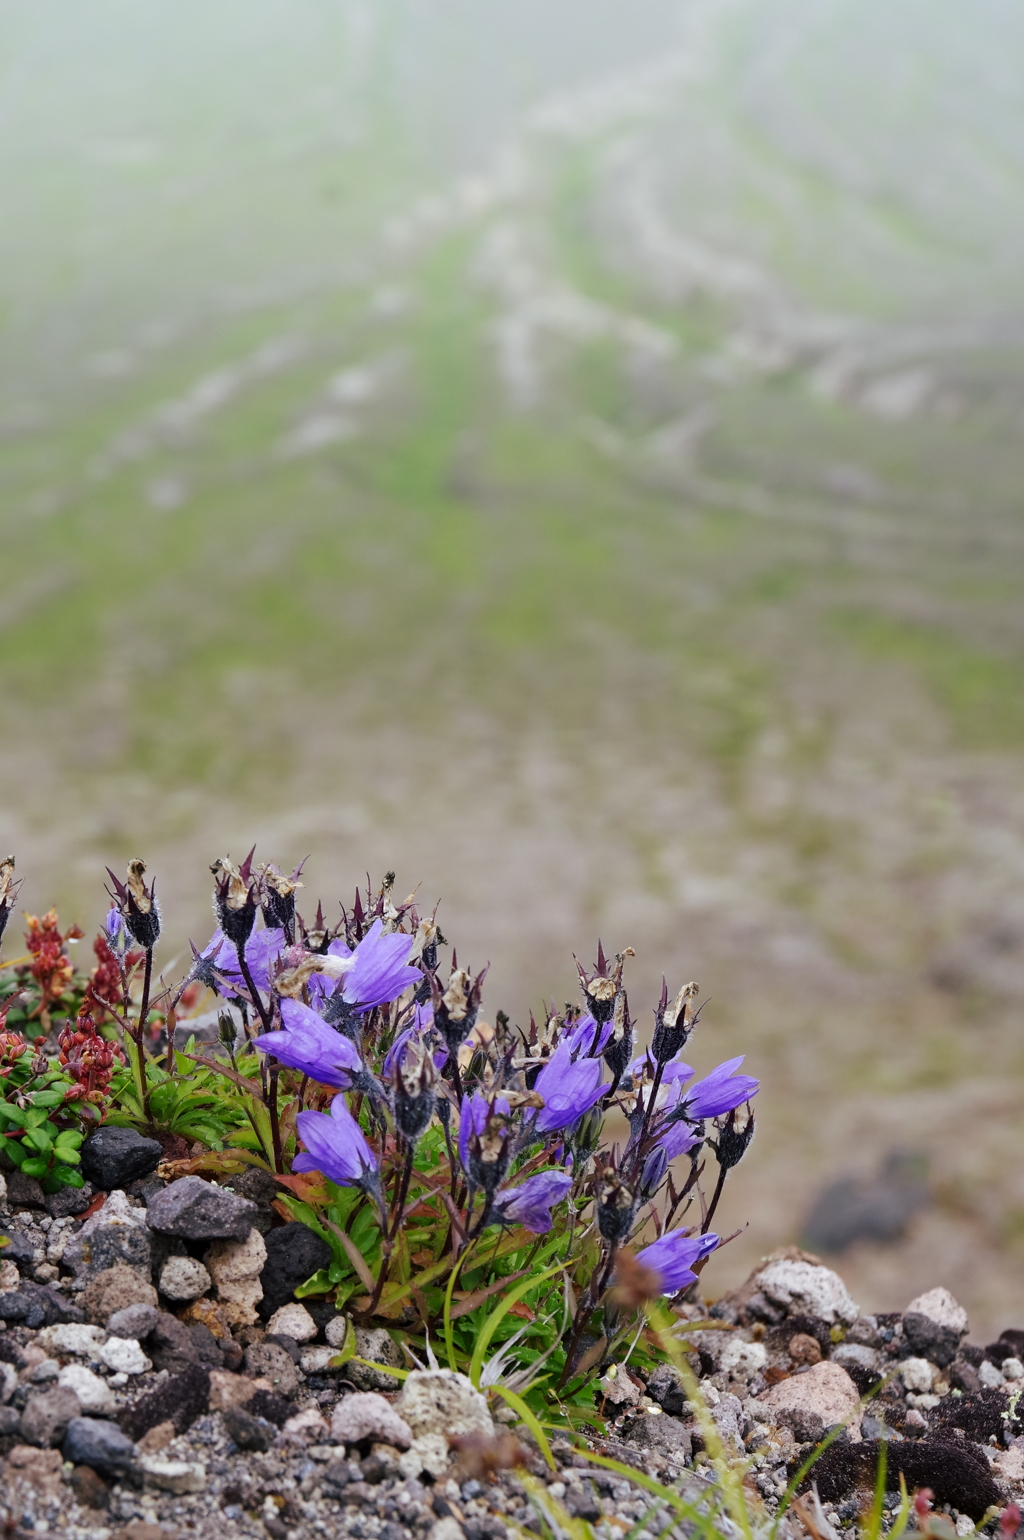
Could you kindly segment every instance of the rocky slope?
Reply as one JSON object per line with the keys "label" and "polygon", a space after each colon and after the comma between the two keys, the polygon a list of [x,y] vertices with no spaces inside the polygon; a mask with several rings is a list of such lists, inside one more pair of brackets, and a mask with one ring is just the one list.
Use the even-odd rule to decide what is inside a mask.
{"label": "rocky slope", "polygon": [[[649,1493],[587,1458],[596,1453],[672,1483],[697,1502],[710,1484],[708,1428],[673,1368],[663,1365],[646,1380],[624,1364],[608,1370],[595,1389],[595,1420],[576,1445],[556,1435],[552,1472],[512,1415],[449,1370],[415,1369],[404,1381],[355,1361],[335,1365],[349,1324],[322,1300],[295,1301],[293,1289],[324,1261],[322,1241],[301,1225],[278,1221],[272,1180],[250,1169],[229,1188],[189,1175],[169,1181],[155,1172],[160,1147],[129,1130],[105,1130],[86,1149],[87,1188],[44,1197],[37,1184],[14,1173],[4,1196],[6,1245],[0,1270],[0,1446],[5,1462],[2,1505],[10,1533],[58,1533],[80,1540],[154,1540],[175,1534],[314,1537],[341,1533],[387,1540],[493,1540],[576,1516],[609,1538],[629,1528],[641,1539],[663,1532],[666,1517]],[[902,1475],[910,1489],[928,1486],[963,1536],[1024,1489],[1023,1331],[1009,1330],[987,1347],[969,1344],[967,1315],[944,1288],[932,1289],[899,1314],[863,1315],[838,1276],[807,1253],[785,1247],[764,1262],[741,1289],[710,1306],[682,1306],[705,1404],[727,1453],[742,1459],[755,1512],[772,1515],[794,1469],[831,1427],[846,1426],[814,1468],[820,1506],[800,1510],[823,1540],[856,1528],[873,1486],[881,1441],[886,1440],[891,1507]],[[402,1357],[387,1331],[358,1331],[359,1357],[395,1367]],[[794,1537],[804,1518],[785,1520]]]}

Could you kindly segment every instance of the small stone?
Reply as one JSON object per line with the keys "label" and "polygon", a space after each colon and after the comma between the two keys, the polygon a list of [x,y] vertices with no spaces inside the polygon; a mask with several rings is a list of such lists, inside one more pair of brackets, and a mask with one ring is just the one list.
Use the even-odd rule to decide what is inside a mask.
{"label": "small stone", "polygon": [[79,1323],[66,1323],[43,1328],[37,1339],[39,1347],[46,1351],[95,1359],[106,1340],[106,1334],[101,1327]]}
{"label": "small stone", "polygon": [[110,1503],[110,1492],[105,1482],[93,1468],[84,1464],[79,1464],[73,1470],[70,1479],[70,1485],[77,1501],[81,1506],[99,1511],[106,1509]]}
{"label": "small stone", "polygon": [[138,1445],[139,1452],[143,1454],[155,1454],[163,1450],[177,1436],[173,1421],[168,1420],[151,1429],[139,1440]]}
{"label": "small stone", "polygon": [[99,1354],[101,1360],[114,1372],[135,1375],[143,1373],[152,1367],[151,1361],[143,1352],[137,1340],[132,1338],[109,1337]]}
{"label": "small stone", "polygon": [[438,1519],[431,1527],[428,1532],[428,1540],[465,1540],[465,1533],[461,1526],[453,1517],[449,1516]]}
{"label": "small stone", "polygon": [[825,1422],[820,1414],[807,1408],[799,1407],[790,1407],[779,1410],[778,1417],[781,1425],[788,1428],[797,1444],[816,1443],[822,1438],[825,1430]]}
{"label": "small stone", "polygon": [[395,1409],[410,1427],[414,1436],[429,1433],[441,1433],[447,1437],[480,1434],[488,1438],[494,1438],[494,1424],[485,1399],[466,1376],[452,1370],[415,1370],[408,1375],[396,1400]]}
{"label": "small stone", "polygon": [[116,1410],[116,1403],[107,1382],[82,1365],[69,1363],[59,1371],[58,1384],[73,1391],[77,1398],[83,1415],[108,1416]]}
{"label": "small stone", "polygon": [[106,1324],[108,1332],[112,1335],[123,1338],[133,1338],[140,1341],[152,1331],[159,1317],[159,1313],[155,1305],[150,1303],[135,1303],[115,1310],[108,1318]]}
{"label": "small stone", "polygon": [[821,1361],[822,1357],[821,1347],[817,1339],[806,1333],[796,1333],[789,1339],[788,1350],[789,1354],[794,1362],[812,1365]]}
{"label": "small stone", "polygon": [[674,1459],[681,1463],[689,1459],[692,1449],[691,1433],[689,1427],[680,1420],[668,1415],[646,1413],[629,1420],[628,1429],[631,1440],[640,1446]]}
{"label": "small stone", "polygon": [[828,1427],[843,1422],[855,1411],[859,1398],[858,1390],[850,1376],[837,1364],[827,1361],[813,1366],[804,1373],[792,1376],[771,1387],[753,1402],[759,1409],[765,1407],[777,1413],[792,1409],[812,1412],[821,1417],[823,1426]]}
{"label": "small stone", "polygon": [[143,1276],[137,1269],[122,1262],[96,1273],[81,1293],[81,1306],[89,1320],[98,1324],[105,1323],[114,1312],[138,1305],[157,1306],[157,1294],[147,1276]]}
{"label": "small stone", "polygon": [[[145,1211],[133,1208],[123,1191],[116,1189],[110,1192],[101,1209],[89,1217],[65,1248],[62,1259],[65,1265],[73,1270],[77,1279],[89,1281],[97,1275],[121,1263],[138,1270],[148,1283],[151,1263],[151,1238],[145,1222]],[[107,1315],[115,1306],[107,1306]]]}
{"label": "small stone", "polygon": [[982,1362],[977,1371],[980,1384],[985,1389],[995,1389],[1003,1386],[1005,1382],[1004,1377],[1000,1369],[986,1359]]}
{"label": "small stone", "polygon": [[54,1446],[60,1443],[71,1419],[80,1416],[80,1407],[77,1396],[70,1388],[58,1386],[48,1390],[30,1395],[21,1416],[21,1435],[28,1443],[43,1447]]}
{"label": "small stone", "polygon": [[30,1382],[34,1384],[42,1384],[57,1379],[60,1371],[60,1366],[56,1359],[45,1359],[32,1368],[29,1375]]}
{"label": "small stone", "polygon": [[20,1274],[16,1263],[7,1257],[0,1261],[0,1292],[8,1293],[16,1291],[20,1283]]}
{"label": "small stone", "polygon": [[128,1407],[122,1410],[118,1420],[124,1431],[137,1441],[152,1428],[165,1421],[172,1421],[178,1433],[184,1432],[196,1419],[208,1410],[210,1395],[210,1371],[196,1363],[177,1373],[169,1375],[167,1379],[139,1397]]}
{"label": "small stone", "polygon": [[276,1343],[261,1342],[250,1345],[245,1351],[245,1368],[252,1377],[266,1377],[275,1391],[286,1397],[294,1394],[299,1385],[298,1371],[290,1356],[283,1347]]}
{"label": "small stone", "polygon": [[634,1382],[627,1371],[618,1365],[612,1364],[598,1382],[597,1391],[607,1401],[619,1409],[624,1409],[638,1405],[643,1392],[641,1387]]}
{"label": "small stone", "polygon": [[266,1328],[268,1335],[285,1335],[300,1343],[313,1340],[317,1334],[317,1327],[312,1317],[301,1303],[291,1303],[280,1307],[270,1318]]}
{"label": "small stone", "polygon": [[220,1344],[222,1351],[227,1350],[233,1351],[237,1348],[240,1356],[241,1350],[232,1337],[231,1326],[226,1316],[226,1308],[210,1297],[204,1296],[190,1302],[178,1318],[188,1325],[201,1325],[207,1328],[211,1334]]}
{"label": "small stone", "polygon": [[189,1240],[230,1239],[241,1242],[250,1234],[257,1207],[250,1202],[197,1176],[185,1176],[153,1196],[146,1212],[150,1229]]}
{"label": "small stone", "polygon": [[398,1463],[401,1474],[407,1479],[417,1477],[425,1472],[436,1479],[443,1477],[447,1472],[451,1457],[447,1439],[439,1434],[423,1434],[413,1440],[408,1450],[400,1456]]}
{"label": "small stone", "polygon": [[18,1170],[8,1174],[6,1181],[7,1206],[14,1208],[28,1207],[42,1209],[46,1206],[45,1194],[38,1179],[24,1174]]}
{"label": "small stone", "polygon": [[87,1182],[80,1188],[66,1187],[55,1193],[46,1195],[45,1203],[48,1213],[55,1219],[77,1217],[88,1207],[95,1195],[95,1191],[91,1183]]}
{"label": "small stone", "polygon": [[765,1297],[791,1313],[817,1317],[830,1323],[855,1321],[860,1311],[851,1298],[841,1278],[832,1270],[806,1261],[780,1259],[768,1264],[757,1276],[755,1281]]}
{"label": "small stone", "polygon": [[100,1190],[124,1189],[132,1182],[153,1172],[162,1157],[162,1146],[155,1140],[146,1138],[134,1129],[105,1125],[88,1136],[81,1148],[81,1173]]}
{"label": "small stone", "polygon": [[19,1479],[18,1485],[27,1482],[39,1495],[53,1498],[61,1492],[60,1482],[62,1462],[60,1450],[35,1448],[23,1444],[13,1446],[7,1458],[8,1467]]}
{"label": "small stone", "polygon": [[23,1280],[15,1293],[0,1293],[0,1320],[22,1322],[32,1330],[61,1322],[77,1321],[81,1319],[81,1311],[70,1305],[58,1290]]}
{"label": "small stone", "polygon": [[969,1324],[967,1313],[946,1288],[937,1287],[913,1299],[908,1306],[905,1313],[923,1314],[939,1325],[946,1327],[960,1335],[966,1334]]}
{"label": "small stone", "polygon": [[352,1444],[372,1440],[388,1441],[405,1450],[411,1444],[413,1435],[409,1424],[380,1394],[373,1392],[357,1392],[343,1398],[335,1405],[331,1421],[331,1435],[338,1443]]}
{"label": "small stone", "polygon": [[1020,1358],[1012,1357],[1003,1360],[1001,1368],[1004,1379],[1009,1382],[1014,1382],[1024,1378],[1024,1363]]}
{"label": "small stone", "polygon": [[210,1371],[209,1408],[211,1412],[225,1412],[234,1406],[246,1404],[258,1390],[273,1390],[270,1382],[265,1378],[256,1379],[215,1369]]}
{"label": "small stone", "polygon": [[198,1361],[199,1354],[189,1326],[168,1312],[160,1311],[149,1336],[148,1348],[155,1367],[177,1372],[187,1365]]}
{"label": "small stone", "polygon": [[291,1439],[300,1442],[324,1439],[329,1433],[328,1424],[320,1412],[314,1407],[309,1407],[286,1420],[281,1431]]}
{"label": "small stone", "polygon": [[206,1489],[206,1468],[202,1463],[177,1460],[158,1455],[144,1455],[139,1458],[138,1464],[145,1477],[146,1485],[179,1495],[200,1492]]}
{"label": "small stone", "polygon": [[[719,1372],[727,1373],[731,1378],[749,1381],[762,1372],[767,1362],[767,1350],[761,1342],[749,1342],[738,1336],[733,1336],[726,1341],[719,1356],[718,1363]],[[789,1349],[792,1354],[792,1341]]]}
{"label": "small stone", "polygon": [[187,1302],[206,1294],[212,1286],[212,1279],[206,1267],[197,1259],[187,1256],[173,1256],[166,1261],[159,1275],[159,1291],[168,1298],[176,1301]]}
{"label": "small stone", "polygon": [[216,1286],[221,1306],[231,1323],[241,1325],[256,1323],[258,1317],[256,1307],[262,1298],[262,1286],[260,1276],[266,1261],[266,1247],[263,1237],[258,1230],[252,1230],[244,1241],[219,1240],[214,1242],[206,1253],[204,1260]]}
{"label": "small stone", "polygon": [[687,1403],[686,1389],[678,1372],[671,1364],[661,1364],[654,1370],[648,1383],[648,1395],[660,1405],[667,1414],[681,1415]]}
{"label": "small stone", "polygon": [[226,1432],[241,1451],[266,1452],[270,1447],[276,1432],[271,1425],[253,1416],[241,1407],[237,1406],[231,1408],[222,1415]]}
{"label": "small stone", "polygon": [[917,1357],[909,1357],[900,1363],[900,1373],[907,1390],[922,1395],[931,1394],[935,1373],[933,1366],[928,1360]]}
{"label": "small stone", "polygon": [[261,1276],[263,1295],[259,1308],[260,1317],[266,1321],[282,1305],[291,1300],[296,1287],[330,1264],[333,1255],[325,1241],[306,1226],[298,1222],[292,1222],[269,1231],[266,1237],[267,1258]]}
{"label": "small stone", "polygon": [[[319,1345],[308,1349],[300,1355],[300,1367],[305,1375],[330,1373],[335,1361],[339,1356],[337,1348]],[[347,1378],[352,1378],[348,1371],[350,1366],[347,1362],[343,1367]]]}
{"label": "small stone", "polygon": [[[345,1365],[344,1374],[360,1390],[377,1390],[392,1393],[398,1388],[401,1382],[396,1376],[387,1374],[383,1369],[371,1368],[370,1363],[398,1368],[403,1366],[402,1356],[395,1342],[385,1329],[355,1327],[355,1349],[358,1356],[369,1361],[364,1364],[350,1361]],[[332,1342],[331,1332],[340,1337],[339,1347],[344,1345],[345,1335],[337,1329],[344,1318],[340,1316],[328,1324],[327,1341]]]}
{"label": "small stone", "polygon": [[[343,1315],[339,1314],[328,1322],[324,1333],[327,1343],[336,1349],[341,1349],[347,1341],[350,1324],[348,1318]],[[377,1334],[366,1331],[365,1336],[369,1337]],[[384,1331],[381,1335],[388,1336],[388,1341],[392,1340]]]}

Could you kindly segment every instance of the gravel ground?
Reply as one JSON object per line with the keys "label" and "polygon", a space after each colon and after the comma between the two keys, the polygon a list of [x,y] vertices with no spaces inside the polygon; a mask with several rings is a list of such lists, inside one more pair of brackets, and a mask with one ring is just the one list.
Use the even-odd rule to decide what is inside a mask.
{"label": "gravel ground", "polygon": [[[701,1502],[712,1480],[707,1430],[674,1369],[666,1364],[645,1379],[624,1364],[609,1368],[595,1388],[595,1418],[576,1445],[556,1435],[553,1472],[509,1412],[448,1371],[416,1371],[404,1382],[351,1362],[332,1368],[342,1324],[329,1305],[294,1301],[291,1269],[309,1270],[309,1231],[283,1228],[270,1206],[271,1191],[249,1172],[234,1192],[192,1176],[169,1183],[151,1174],[114,1188],[44,1198],[34,1185],[12,1175],[0,1219],[9,1242],[0,1265],[0,1452],[6,1463],[2,1508],[8,1534],[63,1534],[71,1540],[155,1540],[174,1535],[222,1540],[225,1535],[297,1540],[344,1534],[367,1540],[486,1540],[586,1519],[602,1540],[657,1540],[673,1516],[648,1490],[587,1458],[608,1456]],[[769,1521],[793,1472],[831,1427],[846,1427],[814,1468],[821,1508],[785,1519],[786,1536],[856,1534],[872,1488],[881,1440],[887,1448],[891,1510],[901,1471],[910,1489],[928,1485],[962,1536],[1024,1491],[1024,1331],[1009,1330],[995,1343],[971,1345],[966,1315],[944,1288],[933,1289],[896,1314],[863,1315],[836,1274],[802,1251],[787,1247],[765,1260],[743,1287],[711,1307],[681,1306],[707,1411],[724,1446],[743,1466],[751,1506]],[[100,1171],[110,1181],[145,1163],[138,1136],[126,1134]],[[359,1335],[360,1354],[377,1362],[401,1362],[395,1342],[380,1330]]]}

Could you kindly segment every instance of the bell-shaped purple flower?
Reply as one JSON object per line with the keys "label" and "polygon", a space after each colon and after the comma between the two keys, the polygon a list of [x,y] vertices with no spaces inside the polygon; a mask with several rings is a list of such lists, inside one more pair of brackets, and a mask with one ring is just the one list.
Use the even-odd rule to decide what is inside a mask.
{"label": "bell-shaped purple flower", "polygon": [[535,1125],[536,1132],[547,1133],[563,1129],[574,1123],[594,1106],[603,1094],[603,1061],[599,1058],[581,1058],[573,1062],[568,1044],[563,1041],[535,1080],[533,1090],[544,1099],[545,1105],[538,1115]]}
{"label": "bell-shaped purple flower", "polygon": [[314,1011],[297,1000],[284,997],[281,1001],[281,1015],[285,1030],[264,1034],[255,1040],[255,1046],[284,1064],[323,1084],[343,1089],[350,1088],[363,1069],[358,1051],[350,1039],[332,1029]]}
{"label": "bell-shaped purple flower", "polygon": [[[283,929],[263,929],[251,932],[245,944],[245,959],[256,987],[266,993],[270,991],[272,968],[286,944]],[[204,957],[211,955],[215,967],[223,976],[240,989],[245,987],[239,964],[236,944],[224,938],[222,932],[218,930],[203,953]],[[218,940],[220,944],[213,950]]]}
{"label": "bell-shaped purple flower", "polygon": [[537,1173],[529,1177],[517,1187],[498,1192],[494,1201],[501,1218],[507,1222],[519,1224],[536,1234],[548,1233],[552,1226],[551,1208],[567,1196],[572,1184],[572,1176],[569,1172],[550,1170]]}
{"label": "bell-shaped purple flower", "polygon": [[568,1046],[573,1056],[597,1058],[601,1056],[612,1034],[613,1024],[610,1020],[600,1024],[590,1015],[583,1015],[570,1030],[566,1032],[562,1038],[562,1043]]}
{"label": "bell-shaped purple flower", "polygon": [[688,1236],[680,1230],[673,1230],[637,1253],[635,1260],[658,1275],[664,1296],[671,1297],[695,1281],[696,1275],[692,1270],[694,1264],[711,1253],[718,1246],[720,1238],[715,1234]]}
{"label": "bell-shaped purple flower", "polygon": [[667,1162],[690,1153],[703,1142],[701,1138],[684,1119],[667,1124],[658,1135],[658,1148],[663,1151]]}
{"label": "bell-shaped purple flower", "polygon": [[370,1193],[378,1193],[380,1185],[377,1161],[358,1124],[349,1111],[342,1095],[333,1098],[329,1115],[309,1110],[299,1113],[296,1121],[298,1133],[307,1151],[296,1156],[291,1167],[294,1172],[318,1171],[338,1185],[359,1187]]}
{"label": "bell-shaped purple flower", "polygon": [[680,1098],[689,1119],[696,1120],[721,1116],[735,1109],[753,1097],[759,1089],[759,1081],[753,1077],[735,1073],[744,1061],[744,1056],[739,1056],[720,1065],[708,1075],[688,1088]]}
{"label": "bell-shaped purple flower", "polygon": [[[475,1135],[480,1136],[484,1131],[492,1111],[492,1102],[479,1092],[475,1092],[470,1096],[464,1096],[461,1104],[458,1139],[459,1157],[464,1170],[469,1171],[470,1139]],[[510,1116],[511,1111],[510,1104],[505,1097],[499,1096],[493,1099],[493,1111],[506,1117]]]}
{"label": "bell-shaped purple flower", "polygon": [[[421,971],[407,963],[414,938],[403,932],[384,933],[382,921],[378,919],[354,949],[350,950],[344,942],[337,940],[328,946],[328,955],[353,959],[353,964],[331,994],[331,998],[339,998],[352,1012],[361,1013],[395,1000],[422,979]],[[328,982],[324,993],[331,990]]]}
{"label": "bell-shaped purple flower", "polygon": [[433,1061],[435,1069],[438,1073],[444,1069],[449,1057],[448,1051],[434,1027],[433,1009],[426,1005],[418,1005],[415,1009],[412,1023],[397,1035],[384,1057],[381,1073],[386,1082],[392,1082],[407,1044],[420,1037],[433,1049]]}

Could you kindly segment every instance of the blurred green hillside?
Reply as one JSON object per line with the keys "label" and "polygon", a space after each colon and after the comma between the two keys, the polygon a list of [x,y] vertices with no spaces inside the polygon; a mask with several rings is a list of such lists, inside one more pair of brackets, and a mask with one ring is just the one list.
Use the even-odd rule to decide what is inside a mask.
{"label": "blurred green hillside", "polygon": [[940,1280],[1002,1327],[1024,1232],[1018,1017],[1024,992],[1024,625],[1020,491],[1024,407],[1023,17],[1010,3],[654,3],[481,3],[133,5],[91,0],[72,19],[49,0],[12,8],[0,96],[8,217],[1,232],[0,840],[17,850],[29,908],[55,901],[84,920],[99,915],[99,869],[143,852],[157,870],[174,946],[206,931],[204,865],[225,847],[309,862],[312,894],[346,896],[367,867],[444,898],[445,927],[476,964],[493,959],[489,1005],[515,1014],[572,990],[571,952],[633,944],[638,997],[667,970],[713,993],[700,1060],[745,1049],[766,1077],[761,1140],[729,1217],[752,1228],[724,1269],[792,1235],[820,1180],[904,1143],[930,1152],[940,1201],[901,1251],[855,1257],[850,1279],[879,1306]]}

